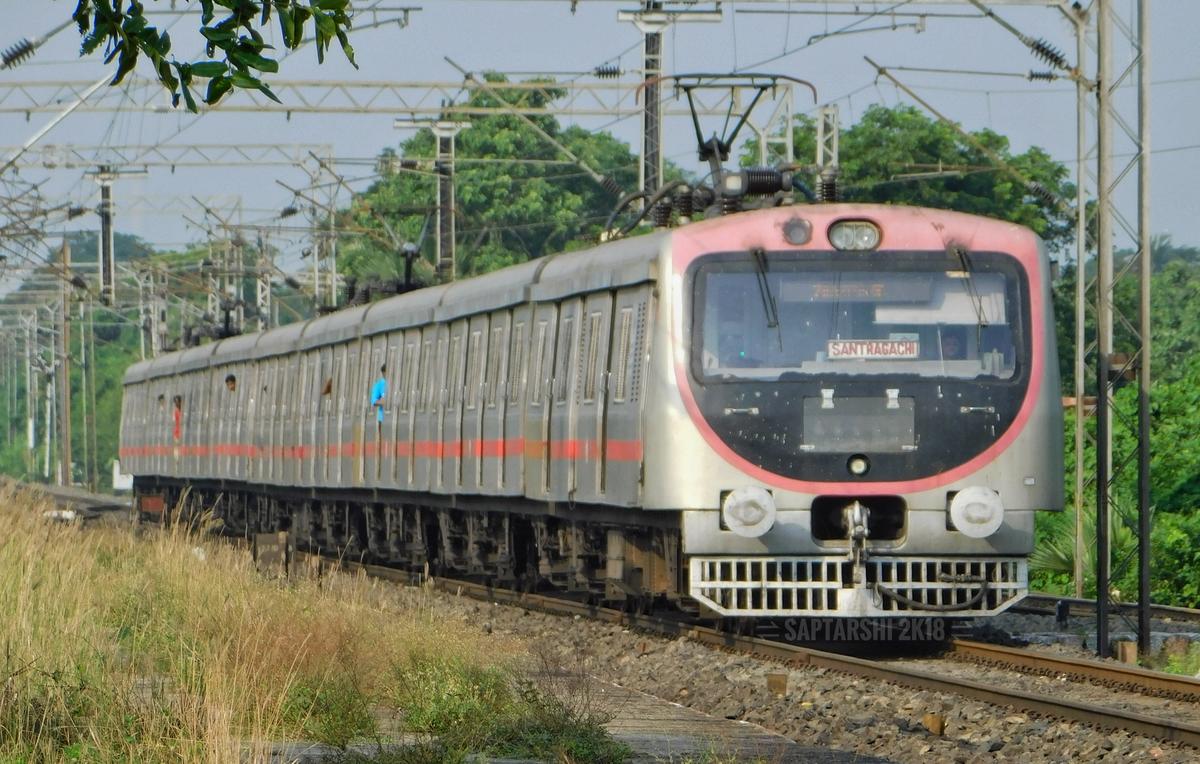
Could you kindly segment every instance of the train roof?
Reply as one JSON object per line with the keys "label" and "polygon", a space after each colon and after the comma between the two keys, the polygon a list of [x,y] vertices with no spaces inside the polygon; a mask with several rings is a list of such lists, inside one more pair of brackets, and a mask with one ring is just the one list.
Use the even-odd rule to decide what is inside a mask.
{"label": "train roof", "polygon": [[242,335],[133,364],[126,372],[124,382],[128,384],[187,371],[289,353],[364,336],[502,309],[527,302],[559,299],[572,294],[615,288],[655,280],[655,263],[671,231],[662,231],[581,250],[540,258],[480,276],[426,288],[365,305],[340,310],[329,315],[259,333]]}

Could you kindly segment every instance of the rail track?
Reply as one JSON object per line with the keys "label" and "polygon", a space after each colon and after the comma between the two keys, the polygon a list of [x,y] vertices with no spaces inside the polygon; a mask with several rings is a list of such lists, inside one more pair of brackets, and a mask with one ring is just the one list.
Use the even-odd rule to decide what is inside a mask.
{"label": "rail track", "polygon": [[[1095,600],[1061,596],[1044,593],[1032,593],[1010,610],[1017,612],[1039,615],[1055,616],[1058,603],[1066,603],[1072,615],[1094,615],[1096,608]],[[1153,618],[1180,621],[1200,624],[1200,609],[1151,604],[1151,614]],[[1112,603],[1112,614],[1136,614],[1137,603]]]}
{"label": "rail track", "polygon": [[[945,693],[1045,716],[1113,730],[1124,730],[1159,740],[1175,742],[1200,749],[1200,725],[1014,689],[919,670],[886,662],[851,656],[778,641],[740,635],[681,620],[627,612],[562,597],[514,591],[470,581],[436,578],[432,584],[444,592],[561,615],[584,617],[668,637],[681,637],[718,649],[750,655],[794,667],[821,668],[835,672],[893,683],[914,689]],[[1025,650],[964,640],[952,640],[948,646],[951,656],[1026,672],[1064,676],[1122,690],[1186,701],[1200,700],[1200,681],[1113,663],[1052,656]],[[296,561],[319,559],[319,563],[399,583],[413,583],[412,573],[395,568],[318,556],[297,550]],[[80,497],[59,491],[46,492],[61,502],[74,502]],[[1035,595],[1035,603],[1056,599],[1043,595]]]}
{"label": "rail track", "polygon": [[1066,677],[1126,691],[1183,701],[1200,702],[1200,679],[1148,670],[1120,663],[1061,657],[1035,651],[967,640],[955,639],[949,643],[948,653],[952,656],[988,665],[1014,669],[1027,673]]}
{"label": "rail track", "polygon": [[[683,637],[711,647],[746,654],[795,667],[822,668],[854,676],[880,680],[920,690],[942,692],[1041,715],[1114,730],[1125,730],[1159,740],[1177,742],[1200,749],[1200,725],[1007,688],[802,646],[737,634],[670,618],[630,613],[555,596],[518,592],[463,580],[433,579],[435,587],[445,592],[561,615],[586,617],[664,636]],[[951,644],[952,653],[1023,670],[1066,675],[1118,688],[1184,700],[1200,698],[1200,682],[1116,664],[1039,655],[1031,652],[955,639]],[[413,579],[408,572],[370,564],[341,561],[340,567],[388,580],[407,583]]]}

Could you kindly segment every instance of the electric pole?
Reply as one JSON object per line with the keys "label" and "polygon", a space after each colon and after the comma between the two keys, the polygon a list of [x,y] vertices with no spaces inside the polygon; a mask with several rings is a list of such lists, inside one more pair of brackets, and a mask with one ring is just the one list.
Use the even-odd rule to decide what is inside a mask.
{"label": "electric pole", "polygon": [[[71,284],[63,278],[61,289],[61,302],[59,307],[55,357],[56,388],[58,393],[57,415],[58,419],[58,436],[60,452],[58,476],[58,485],[71,486],[73,473],[72,466],[71,401],[70,366],[70,306]],[[60,263],[64,274],[70,273],[70,247],[65,238],[60,248]]]}
{"label": "electric pole", "polygon": [[438,175],[437,235],[435,245],[438,278],[442,281],[453,281],[456,276],[456,237],[455,208],[456,200],[454,180],[455,138],[459,132],[469,127],[471,123],[443,120],[432,123],[432,130],[437,140],[437,156],[436,171]]}
{"label": "electric pole", "polygon": [[113,226],[114,210],[112,198],[112,187],[116,174],[110,166],[100,165],[95,176],[101,191],[101,200],[97,211],[100,219],[99,243],[98,247],[100,282],[100,296],[102,303],[111,307],[115,305],[115,275],[114,230]]}
{"label": "electric pole", "polygon": [[639,11],[623,11],[618,13],[618,20],[632,22],[643,35],[643,62],[642,159],[639,171],[640,188],[646,195],[652,195],[661,187],[663,171],[661,98],[660,80],[663,74],[662,36],[664,30],[673,23],[683,21],[720,22],[723,14],[719,11],[665,11],[663,0],[643,0]]}

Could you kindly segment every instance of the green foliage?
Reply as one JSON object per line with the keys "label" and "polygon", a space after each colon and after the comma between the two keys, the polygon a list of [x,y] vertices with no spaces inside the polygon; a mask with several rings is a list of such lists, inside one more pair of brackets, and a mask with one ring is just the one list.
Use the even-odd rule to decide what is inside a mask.
{"label": "green foliage", "polygon": [[[593,238],[616,200],[520,117],[502,112],[472,117],[471,126],[456,136],[456,218],[460,275],[478,274],[577,246],[580,241]],[[435,231],[433,216],[437,206],[436,138],[425,128],[403,143],[399,157],[389,150],[379,156],[386,173],[341,214],[341,226],[367,232],[341,246],[339,263],[353,276],[395,278],[403,272],[403,260],[398,253],[402,242],[420,243],[431,263]],[[606,133],[592,133],[575,126],[564,128],[551,116],[537,116],[530,119],[596,172],[612,176],[625,189],[636,185],[637,159],[628,146]],[[549,84],[544,88],[495,88],[506,103],[540,107],[563,95]],[[497,108],[499,101],[482,88],[472,95],[472,106]],[[503,84],[501,77],[490,76],[488,81]],[[431,268],[421,271],[427,284]]]}
{"label": "green foliage", "polygon": [[[172,56],[172,41],[167,32],[150,25],[142,2],[131,0],[125,8],[119,0],[79,0],[72,16],[82,37],[81,54],[88,55],[103,47],[106,65],[117,59],[117,68],[110,85],[118,85],[135,66],[139,57],[148,58],[161,84],[171,93],[174,106],[178,106],[181,96],[189,111],[197,111],[196,97],[192,90],[196,79],[208,80],[202,99],[208,105],[216,104],[225,94],[236,89],[256,89],[273,100],[279,100],[260,75],[278,72],[278,61],[263,54],[272,50],[259,30],[269,25],[274,11],[285,49],[296,49],[312,29],[318,60],[322,62],[333,40],[337,39],[347,59],[354,65],[354,52],[346,33],[350,25],[349,0],[315,0],[310,4],[294,0],[201,0],[201,26],[199,30],[205,41],[207,59],[181,63]],[[217,5],[229,13],[218,20],[216,14]]]}
{"label": "green foliage", "polygon": [[[905,105],[890,107],[872,105],[857,123],[843,130],[840,137],[841,196],[848,201],[906,204],[977,214],[1023,224],[1038,233],[1054,250],[1063,248],[1072,239],[1073,219],[1070,212],[1035,194],[997,166],[982,151],[968,143],[952,127],[928,117],[914,107]],[[986,128],[971,135],[1024,176],[1061,200],[1073,197],[1074,187],[1067,182],[1068,169],[1036,146],[1020,154],[1012,154],[1007,138]],[[796,114],[793,147],[798,163],[810,162],[815,154],[815,124],[810,117]],[[757,142],[750,141],[742,158],[745,164],[757,156]]]}
{"label": "green foliage", "polygon": [[[1169,235],[1154,235],[1151,241],[1152,291],[1151,320],[1153,331],[1155,380],[1172,381],[1179,379],[1187,361],[1200,350],[1200,316],[1195,309],[1200,303],[1200,248],[1175,244]],[[1076,268],[1072,266],[1065,269],[1054,287],[1054,305],[1063,390],[1074,391],[1074,357]],[[1138,322],[1138,285],[1135,278],[1123,278],[1115,286],[1115,309],[1127,321],[1116,321],[1114,327],[1114,350],[1131,354],[1139,343],[1131,330]],[[1095,313],[1089,308],[1085,315],[1085,344],[1095,341]],[[1115,270],[1120,273],[1130,267],[1131,251],[1121,251],[1115,255]],[[1086,284],[1093,286],[1085,299],[1094,301],[1095,260],[1086,264]],[[1094,393],[1095,381],[1089,377],[1084,383],[1089,395]]]}
{"label": "green foliage", "polygon": [[302,732],[304,738],[344,749],[354,740],[376,737],[378,732],[368,698],[353,682],[353,675],[346,673],[318,680],[301,680],[289,687],[283,708],[284,721]]}
{"label": "green foliage", "polygon": [[494,756],[558,761],[605,762],[625,761],[630,750],[612,740],[602,726],[604,719],[584,707],[580,707],[527,681],[518,681],[504,671],[414,656],[408,665],[398,667],[391,702],[403,711],[407,730],[435,736],[451,758],[473,752]]}
{"label": "green foliage", "polygon": [[[1153,515],[1152,548],[1152,597],[1156,603],[1200,607],[1200,548],[1195,545],[1200,533],[1200,451],[1193,434],[1200,428],[1200,355],[1180,360],[1166,378],[1155,383],[1151,396],[1151,463]],[[1038,515],[1035,551],[1030,560],[1034,588],[1058,592],[1072,591],[1075,521],[1073,512]],[[1136,599],[1136,538],[1133,527],[1137,485],[1133,467],[1121,471],[1113,489],[1114,520],[1111,527],[1112,565],[1112,588],[1128,599]],[[1085,591],[1094,595],[1095,512],[1086,508],[1094,503],[1090,492],[1084,504]],[[1119,421],[1136,422],[1137,389],[1127,385],[1116,394],[1116,416]],[[1128,427],[1114,427],[1114,459],[1133,451],[1133,436]],[[1084,450],[1085,473],[1094,474],[1096,456],[1094,446],[1094,417],[1085,422],[1091,435]],[[1073,421],[1068,417],[1065,474],[1074,475],[1074,449],[1070,446]],[[1068,481],[1067,506],[1073,505],[1073,485]]]}

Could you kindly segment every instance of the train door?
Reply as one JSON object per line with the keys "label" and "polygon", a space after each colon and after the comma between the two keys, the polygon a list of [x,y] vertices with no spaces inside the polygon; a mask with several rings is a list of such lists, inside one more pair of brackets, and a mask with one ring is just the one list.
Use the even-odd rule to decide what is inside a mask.
{"label": "train door", "polygon": [[369,396],[370,384],[368,375],[371,361],[369,340],[359,339],[351,342],[351,354],[347,389],[344,392],[344,397],[348,398],[348,424],[345,441],[351,444],[349,460],[343,464],[349,470],[342,485],[362,486],[364,475],[364,453],[366,420],[369,409]]}
{"label": "train door", "polygon": [[477,464],[477,481],[480,491],[492,494],[500,493],[503,485],[506,443],[504,430],[506,401],[504,390],[510,353],[511,315],[510,311],[499,311],[491,315],[481,398],[480,457]]}
{"label": "train door", "polygon": [[299,423],[302,411],[301,404],[304,376],[307,360],[302,353],[293,352],[287,355],[288,373],[285,379],[286,391],[283,401],[284,411],[284,419],[280,449],[280,481],[286,485],[296,485],[299,481],[299,463],[296,458],[299,441]]}
{"label": "train door", "polygon": [[236,473],[241,480],[249,480],[253,447],[255,443],[255,419],[262,396],[261,385],[265,375],[261,363],[246,362],[249,383],[244,400],[244,405],[239,422],[239,444]]}
{"label": "train door", "polygon": [[480,481],[484,452],[482,433],[485,399],[484,387],[489,340],[489,318],[487,314],[478,314],[469,320],[468,326],[464,389],[463,397],[459,486],[462,491],[468,493],[477,493],[481,490]]}
{"label": "train door", "polygon": [[315,459],[314,470],[314,484],[328,485],[332,477],[333,455],[329,452],[334,441],[331,434],[336,418],[333,390],[336,372],[334,348],[328,344],[319,348],[318,383],[320,387],[316,403],[319,413],[314,448]]}
{"label": "train door", "polygon": [[346,343],[338,343],[334,349],[334,380],[331,392],[332,421],[328,436],[328,444],[330,456],[329,486],[342,486],[350,473],[344,467],[345,439],[344,435],[347,412],[348,371],[350,366],[350,346]]}
{"label": "train door", "polygon": [[448,493],[457,493],[461,486],[462,440],[462,420],[464,399],[466,348],[468,341],[468,321],[460,318],[451,324],[449,330],[449,349],[446,388],[446,399],[441,430],[442,459],[441,464],[441,488]]}
{"label": "train door", "polygon": [[433,465],[436,452],[433,446],[437,431],[437,402],[440,392],[435,356],[441,357],[440,324],[429,324],[422,329],[419,374],[420,391],[417,401],[417,409],[414,419],[413,467],[412,490],[427,491],[432,489],[436,480]]}
{"label": "train door", "polygon": [[414,443],[415,422],[420,388],[421,352],[421,332],[416,329],[409,329],[402,335],[403,347],[403,359],[399,381],[398,413],[396,417],[395,454],[393,475],[395,484],[402,489],[411,489],[413,485]]}
{"label": "train door", "polygon": [[197,417],[197,430],[194,451],[194,474],[201,476],[211,476],[212,445],[215,440],[216,421],[212,415],[217,403],[218,389],[219,384],[216,369],[206,368],[200,374],[200,395],[201,401]]}
{"label": "train door", "polygon": [[643,446],[643,427],[642,404],[645,375],[645,363],[649,354],[647,344],[651,335],[649,323],[653,314],[651,286],[645,285],[617,291],[614,304],[609,381],[605,394],[604,437],[606,441],[602,469],[602,490],[608,502],[634,507],[641,502]]}
{"label": "train door", "polygon": [[551,435],[550,426],[554,369],[554,350],[558,324],[558,305],[554,303],[544,303],[536,306],[533,313],[533,343],[530,348],[531,356],[527,386],[529,392],[524,429],[526,441],[525,458],[525,485],[526,495],[531,498],[546,500],[550,494]]}
{"label": "train door", "polygon": [[274,357],[260,361],[266,369],[266,383],[263,387],[262,411],[263,415],[258,427],[258,447],[254,452],[258,458],[254,476],[260,483],[272,482],[272,470],[275,466],[275,422],[280,414],[280,396],[277,391],[280,387],[280,360]]}
{"label": "train door", "polygon": [[301,452],[301,467],[302,481],[307,485],[315,485],[320,455],[318,450],[320,442],[319,437],[322,394],[321,389],[324,378],[320,349],[308,350],[308,371],[306,383],[306,396],[305,419],[301,426],[304,436]]}
{"label": "train door", "polygon": [[277,359],[269,358],[259,362],[264,370],[264,379],[260,392],[261,398],[259,408],[260,414],[256,431],[254,480],[261,483],[269,481],[272,457],[272,432],[275,419],[277,415],[278,397],[276,393],[278,374]]}
{"label": "train door", "polygon": [[499,488],[502,493],[519,495],[525,492],[524,469],[526,441],[525,426],[525,402],[527,398],[526,386],[529,375],[529,365],[531,336],[532,306],[524,305],[512,310],[509,348],[505,366],[503,397],[503,409],[500,415],[500,431],[497,437],[503,445],[503,462]]}
{"label": "train door", "polygon": [[563,300],[560,308],[558,336],[555,345],[552,399],[550,410],[550,496],[552,500],[566,501],[574,498],[574,468],[578,453],[575,408],[573,404],[573,394],[579,375],[582,300],[577,297]]}
{"label": "train door", "polygon": [[398,437],[401,431],[399,405],[402,387],[405,378],[404,335],[403,330],[380,336],[386,343],[384,358],[387,370],[387,393],[385,403],[385,417],[376,478],[377,485],[396,488],[395,481]]}
{"label": "train door", "polygon": [[362,383],[366,405],[363,416],[362,470],[363,474],[361,484],[368,486],[378,485],[386,441],[385,430],[390,420],[389,395],[385,395],[381,403],[384,414],[384,421],[380,423],[376,407],[371,404],[375,384],[381,377],[381,370],[387,365],[387,334],[377,334],[363,340],[364,353]]}
{"label": "train door", "polygon": [[579,447],[575,464],[575,497],[576,501],[595,502],[601,500],[605,489],[603,478],[606,442],[604,422],[605,406],[605,391],[610,353],[610,330],[613,302],[612,294],[607,291],[588,295],[584,301],[581,322],[581,355],[578,360],[579,376],[573,389],[574,403],[576,410],[576,430]]}

